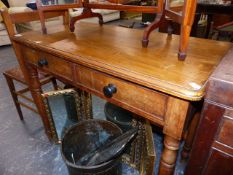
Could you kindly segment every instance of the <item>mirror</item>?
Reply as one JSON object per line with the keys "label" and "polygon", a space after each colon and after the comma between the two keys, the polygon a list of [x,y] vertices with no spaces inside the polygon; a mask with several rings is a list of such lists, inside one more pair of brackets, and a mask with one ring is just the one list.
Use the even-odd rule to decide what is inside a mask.
{"label": "mirror", "polygon": [[59,144],[66,130],[66,129],[70,127],[80,121],[93,118],[92,117],[92,99],[90,94],[80,90],[70,89],[64,89],[66,90],[61,90],[44,93],[42,95],[48,118],[50,123],[50,127],[52,131],[53,136],[53,141]]}

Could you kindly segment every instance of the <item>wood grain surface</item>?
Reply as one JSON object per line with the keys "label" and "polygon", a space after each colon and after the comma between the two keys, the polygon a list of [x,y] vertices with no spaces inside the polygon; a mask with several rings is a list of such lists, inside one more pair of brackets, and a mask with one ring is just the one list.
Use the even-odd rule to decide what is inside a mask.
{"label": "wood grain surface", "polygon": [[154,32],[151,36],[151,42],[148,48],[142,48],[140,41],[142,31],[134,29],[130,29],[113,26],[100,26],[95,24],[85,23],[77,23],[77,28],[75,32],[64,31],[64,27],[58,28],[52,28],[48,29],[49,34],[45,35],[34,31],[18,35],[12,39],[17,42],[22,42],[31,47],[37,48],[43,50],[67,60],[90,67],[103,72],[115,75],[119,77],[153,89],[161,91],[174,96],[189,100],[200,100],[204,95],[206,82],[208,78],[232,44],[225,42],[216,41],[194,38],[190,38],[189,53],[185,61],[181,61],[177,60],[177,49],[179,45],[179,37],[174,35],[170,38],[165,34]]}

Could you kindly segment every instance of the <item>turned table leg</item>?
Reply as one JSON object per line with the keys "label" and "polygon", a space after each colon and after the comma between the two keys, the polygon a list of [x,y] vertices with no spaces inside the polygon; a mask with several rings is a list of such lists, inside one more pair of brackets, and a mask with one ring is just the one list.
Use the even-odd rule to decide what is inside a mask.
{"label": "turned table leg", "polygon": [[52,139],[52,135],[50,126],[49,121],[47,116],[46,111],[41,94],[42,94],[42,91],[40,82],[39,82],[37,69],[31,66],[27,65],[26,70],[28,75],[29,87],[33,98],[36,106],[37,106],[38,111],[42,120],[45,130],[46,135],[47,135],[50,140]]}
{"label": "turned table leg", "polygon": [[180,141],[169,136],[165,136],[164,141],[164,148],[163,150],[161,159],[159,169],[159,175],[169,175],[173,174],[175,167],[176,160],[177,158],[177,154],[179,149],[179,145]]}
{"label": "turned table leg", "polygon": [[164,148],[162,154],[161,161],[160,159],[159,175],[172,175],[174,171],[176,163],[177,155],[179,149],[180,141],[181,140],[185,122],[190,104],[189,102],[181,99],[170,96],[168,99],[167,103],[167,107],[165,115],[165,124],[163,130],[164,135],[165,133],[164,140]]}
{"label": "turned table leg", "polygon": [[20,45],[14,42],[12,42],[15,53],[19,63],[21,69],[24,75],[24,77],[28,83],[34,102],[38,110],[38,112],[42,120],[44,126],[45,132],[49,140],[52,140],[52,133],[46,111],[41,94],[42,91],[40,81],[39,83],[38,73],[36,68],[31,66],[25,61],[25,57],[23,54],[23,50]]}

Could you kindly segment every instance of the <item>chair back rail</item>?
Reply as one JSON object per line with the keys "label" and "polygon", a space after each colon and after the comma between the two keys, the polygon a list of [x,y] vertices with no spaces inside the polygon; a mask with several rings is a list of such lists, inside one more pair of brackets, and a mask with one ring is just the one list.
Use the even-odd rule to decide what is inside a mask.
{"label": "chair back rail", "polygon": [[[7,9],[1,9],[1,14],[3,18],[4,23],[6,26],[7,31],[11,39],[16,33],[14,26],[15,24],[24,23],[35,21],[39,21],[40,20],[38,11],[37,10],[25,12],[15,13],[9,13]],[[45,19],[54,18],[54,17],[63,16],[63,24],[68,24],[68,12],[64,10],[65,11],[60,11],[46,12],[45,15]]]}

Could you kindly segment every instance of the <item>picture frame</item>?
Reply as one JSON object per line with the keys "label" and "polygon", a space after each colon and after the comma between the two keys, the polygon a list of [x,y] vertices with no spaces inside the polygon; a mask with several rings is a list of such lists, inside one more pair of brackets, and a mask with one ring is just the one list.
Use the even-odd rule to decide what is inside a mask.
{"label": "picture frame", "polygon": [[52,136],[52,141],[59,144],[61,142],[63,135],[67,129],[80,121],[81,121],[93,118],[92,111],[92,99],[91,94],[81,90],[77,89],[71,89],[66,89],[47,92],[42,94],[43,101],[46,109],[46,112],[51,130]]}

